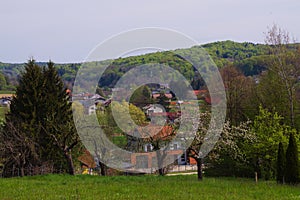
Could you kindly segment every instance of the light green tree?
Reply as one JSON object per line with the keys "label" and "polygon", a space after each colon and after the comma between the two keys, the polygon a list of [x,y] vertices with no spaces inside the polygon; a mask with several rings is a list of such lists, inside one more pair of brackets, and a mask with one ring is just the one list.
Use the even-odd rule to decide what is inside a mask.
{"label": "light green tree", "polygon": [[253,162],[255,166],[255,170],[259,173],[260,176],[266,179],[275,178],[278,143],[282,142],[283,146],[287,146],[288,139],[288,135],[293,132],[296,132],[291,127],[282,123],[283,119],[277,112],[272,113],[261,106],[259,108],[259,113],[256,117],[253,123],[252,128],[252,132],[257,136],[257,141],[253,144],[251,149],[252,153]]}

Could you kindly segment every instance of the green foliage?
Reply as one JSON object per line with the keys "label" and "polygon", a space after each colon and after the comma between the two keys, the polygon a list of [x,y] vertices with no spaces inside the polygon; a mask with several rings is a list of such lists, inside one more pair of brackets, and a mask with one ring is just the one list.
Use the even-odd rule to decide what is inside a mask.
{"label": "green foliage", "polygon": [[4,107],[0,106],[0,119],[4,120],[6,112],[7,112],[7,107]]}
{"label": "green foliage", "polygon": [[290,134],[289,142],[288,147],[286,153],[286,167],[285,178],[285,182],[289,184],[295,184],[299,183],[299,162],[298,149],[297,145],[296,140],[293,134]]}
{"label": "green foliage", "polygon": [[278,146],[277,163],[277,173],[276,177],[277,183],[283,184],[284,182],[285,166],[285,157],[284,150],[282,142],[280,142]]}
{"label": "green foliage", "polygon": [[[205,85],[201,76],[209,67],[208,63],[203,62],[204,58],[203,52],[199,49],[204,48],[208,53],[219,68],[232,64],[236,66],[247,76],[257,75],[266,69],[267,65],[271,59],[270,48],[266,45],[249,43],[249,42],[240,43],[231,41],[220,41],[190,48],[171,51],[151,53],[146,55],[134,56],[113,60],[111,64],[100,79],[99,84],[100,87],[113,87],[122,75],[134,67],[148,63],[159,63],[167,65],[177,70],[187,78],[191,82],[193,89],[199,89]],[[66,86],[71,87],[74,81],[77,72],[81,65],[81,63],[68,63],[66,64],[57,64],[56,67],[58,73],[64,81]],[[25,64],[20,64],[0,63],[0,69],[8,79],[11,85],[16,85],[17,83],[18,77],[25,68]],[[185,58],[195,61],[201,60],[203,70],[200,74],[196,73],[191,63],[187,62],[184,58]],[[289,45],[288,50],[293,52],[299,45],[294,43],[293,45]],[[93,62],[89,64],[99,67],[100,62]],[[40,66],[47,64],[42,62],[37,64]],[[107,60],[106,63],[111,62]]]}
{"label": "green foliage", "polygon": [[281,81],[278,78],[275,73],[271,71],[267,71],[267,72],[263,74],[260,78],[259,85],[258,83],[257,90],[257,94],[259,102],[261,103],[263,107],[269,110],[272,110],[276,112],[281,116],[284,117],[283,121],[287,122],[288,119],[289,121],[289,110],[287,106],[288,104],[288,97],[285,91],[285,88]]}
{"label": "green foliage", "polygon": [[253,123],[252,127],[252,131],[256,134],[257,138],[257,142],[252,146],[252,154],[253,162],[255,165],[256,170],[260,176],[266,179],[275,178],[276,164],[277,151],[278,147],[278,143],[281,142],[285,146],[287,146],[287,137],[290,133],[295,132],[295,130],[286,125],[282,124],[282,117],[275,112],[274,113],[270,112],[266,109],[260,106],[259,113],[256,117]]}
{"label": "green foliage", "polygon": [[4,90],[6,88],[7,84],[5,77],[3,74],[3,72],[2,74],[0,70],[0,90]]}
{"label": "green foliage", "polygon": [[[118,147],[124,148],[127,143],[123,141],[125,140],[124,132],[129,133],[133,131],[133,126],[129,122],[129,116],[133,121],[134,123],[140,126],[147,123],[146,117],[143,111],[139,108],[132,104],[128,104],[127,102],[123,101],[120,103],[114,102],[107,107],[100,105],[97,108],[97,118],[99,123],[101,127],[104,131],[106,135],[111,141],[117,145],[122,145]],[[112,113],[112,109],[115,116],[117,116],[121,124],[117,124]]]}
{"label": "green foliage", "polygon": [[129,102],[141,108],[148,104],[152,103],[151,91],[149,87],[148,88],[147,84],[136,89],[131,96]]}
{"label": "green foliage", "polygon": [[[256,75],[263,70],[264,66],[256,62],[260,60],[260,56],[268,54],[268,49],[266,45],[249,43],[250,42],[239,43],[231,41],[224,41],[222,42],[217,42],[204,45],[203,46],[209,53],[212,57],[217,66],[221,68],[231,63],[235,63],[244,73],[246,75]],[[249,62],[245,62],[244,66],[242,61],[250,59],[255,62]]]}

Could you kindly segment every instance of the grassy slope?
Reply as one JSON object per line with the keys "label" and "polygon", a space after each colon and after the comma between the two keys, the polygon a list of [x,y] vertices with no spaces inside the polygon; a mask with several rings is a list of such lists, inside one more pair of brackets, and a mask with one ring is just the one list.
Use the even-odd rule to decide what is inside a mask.
{"label": "grassy slope", "polygon": [[103,200],[108,199],[189,199],[245,199],[295,199],[300,199],[300,187],[284,186],[280,186],[273,182],[262,182],[255,184],[252,180],[227,178],[207,178],[202,182],[198,182],[195,175],[187,176],[159,177],[156,176],[106,177],[83,175],[72,177],[65,175],[48,175],[46,176],[41,176],[20,178],[0,179],[0,199],[99,199]]}
{"label": "grassy slope", "polygon": [[0,119],[3,119],[5,116],[6,111],[7,113],[7,108],[5,107],[0,106]]}

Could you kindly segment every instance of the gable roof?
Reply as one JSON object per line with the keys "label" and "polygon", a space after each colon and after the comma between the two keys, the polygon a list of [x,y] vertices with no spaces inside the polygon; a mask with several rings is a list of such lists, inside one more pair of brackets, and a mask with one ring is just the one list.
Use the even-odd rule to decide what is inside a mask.
{"label": "gable roof", "polygon": [[150,123],[150,125],[143,127],[139,127],[135,130],[138,132],[139,136],[140,137],[146,140],[155,140],[159,139],[163,140],[167,140],[174,135],[174,131],[172,127],[171,126],[167,126],[151,125]]}

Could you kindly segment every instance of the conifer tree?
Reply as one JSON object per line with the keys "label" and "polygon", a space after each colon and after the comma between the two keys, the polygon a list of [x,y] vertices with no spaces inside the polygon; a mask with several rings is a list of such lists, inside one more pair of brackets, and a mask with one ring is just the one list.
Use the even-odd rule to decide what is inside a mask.
{"label": "conifer tree", "polygon": [[[79,142],[79,138],[75,130],[72,115],[72,107],[62,81],[54,67],[53,63],[49,62],[46,67],[41,67],[37,65],[33,59],[26,64],[24,73],[22,73],[21,79],[16,91],[16,94],[11,103],[11,110],[6,119],[6,125],[3,132],[0,136],[2,141],[6,141],[9,146],[7,150],[11,149],[11,152],[6,152],[5,156],[9,162],[7,164],[7,169],[11,168],[11,166],[18,167],[22,170],[27,166],[36,167],[41,166],[45,163],[52,163],[55,167],[66,166],[65,170],[74,175],[74,168],[71,150],[78,146]],[[17,136],[18,140],[14,140]],[[21,162],[19,157],[22,157]]]}
{"label": "conifer tree", "polygon": [[[42,68],[38,66],[32,58],[25,66],[25,71],[21,74],[21,78],[19,82],[19,86],[17,87],[16,94],[12,100],[10,108],[10,112],[7,116],[7,121],[13,123],[21,123],[20,130],[22,132],[29,138],[33,141],[38,141],[38,138],[43,138],[43,136],[39,135],[43,122],[44,116],[44,111],[45,107],[43,106],[44,102],[42,91],[45,84],[45,81],[43,77]],[[36,142],[34,148],[33,146],[32,151],[36,151],[37,154],[40,154],[44,146],[39,146],[40,142]],[[37,164],[36,162],[33,164]]]}
{"label": "conifer tree", "polygon": [[282,142],[280,142],[278,147],[277,164],[277,178],[276,176],[277,183],[283,184],[284,182],[285,163],[285,158],[283,146]]}
{"label": "conifer tree", "polygon": [[288,147],[286,153],[286,169],[285,178],[285,182],[289,184],[297,184],[299,181],[299,166],[298,153],[297,144],[295,138],[293,134],[290,134],[289,142]]}
{"label": "conifer tree", "polygon": [[46,122],[44,128],[44,130],[49,138],[50,143],[48,145],[47,152],[51,157],[57,161],[61,160],[63,158],[65,159],[69,172],[72,176],[75,173],[74,168],[71,150],[75,148],[79,143],[79,138],[76,132],[75,127],[73,121],[71,104],[69,101],[69,97],[64,86],[62,81],[54,67],[54,63],[50,61],[47,65],[47,68],[44,69],[44,75],[46,82],[44,90],[45,90],[45,97],[48,101],[45,101],[46,113]]}

